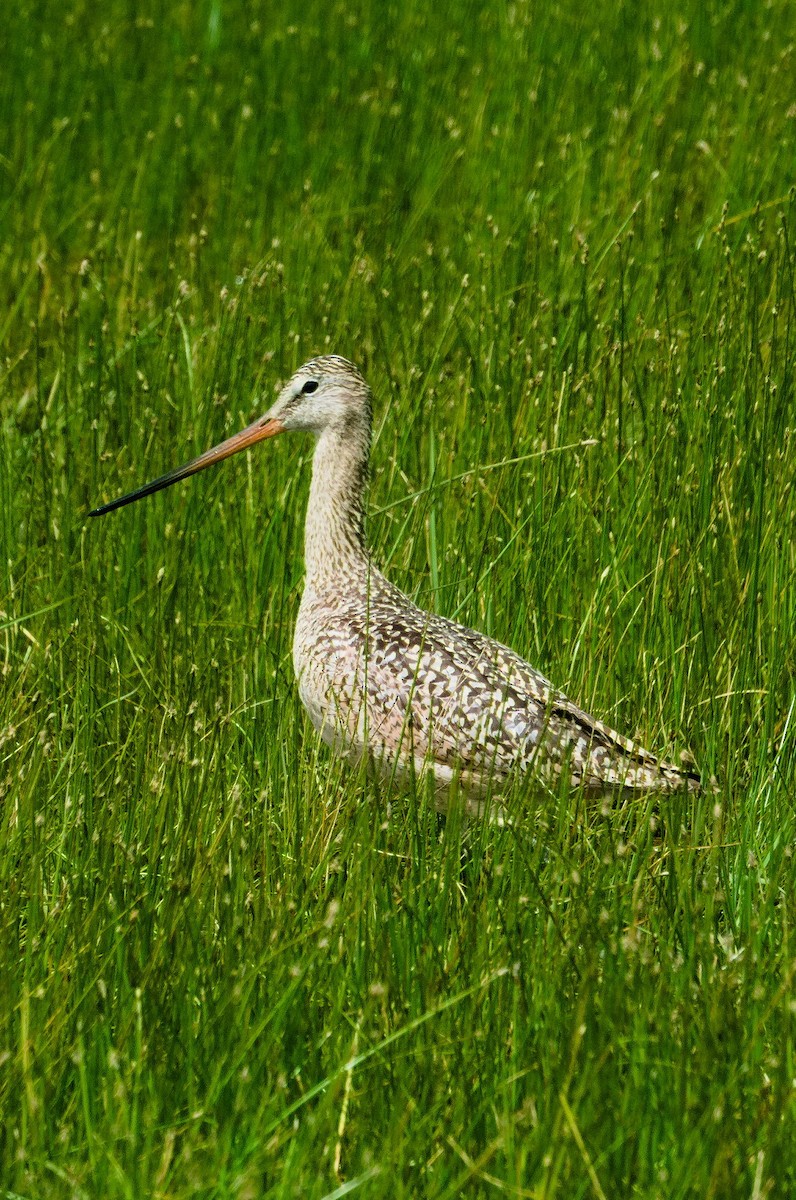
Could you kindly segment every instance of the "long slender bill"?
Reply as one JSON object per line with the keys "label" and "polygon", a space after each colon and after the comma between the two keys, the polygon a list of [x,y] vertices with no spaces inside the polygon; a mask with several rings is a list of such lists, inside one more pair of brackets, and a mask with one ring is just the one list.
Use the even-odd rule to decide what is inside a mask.
{"label": "long slender bill", "polygon": [[275,418],[260,417],[244,429],[180,467],[173,469],[151,482],[119,498],[91,511],[88,515],[93,517],[100,516],[152,494],[225,459],[264,439],[272,437],[284,431],[283,423]]}

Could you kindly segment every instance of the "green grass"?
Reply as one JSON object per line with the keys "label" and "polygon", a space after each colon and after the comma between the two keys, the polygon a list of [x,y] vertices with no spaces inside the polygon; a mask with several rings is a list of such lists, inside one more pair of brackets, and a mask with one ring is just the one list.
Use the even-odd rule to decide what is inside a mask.
{"label": "green grass", "polygon": [[[0,1197],[538,1197],[764,1197],[796,1193],[796,949],[793,945],[796,721],[796,268],[794,8],[786,2],[546,4],[143,3],[22,2],[3,15],[0,79]],[[289,649],[302,578],[302,527],[312,445],[285,439],[97,523],[85,512],[216,442],[267,406],[279,380],[313,352],[349,355],[367,372],[378,401],[370,532],[378,562],[420,602],[507,640],[586,706],[661,753],[690,748],[719,793],[599,812],[576,797],[517,788],[513,828],[437,820],[424,795],[388,795],[344,770],[315,739],[296,698]]]}

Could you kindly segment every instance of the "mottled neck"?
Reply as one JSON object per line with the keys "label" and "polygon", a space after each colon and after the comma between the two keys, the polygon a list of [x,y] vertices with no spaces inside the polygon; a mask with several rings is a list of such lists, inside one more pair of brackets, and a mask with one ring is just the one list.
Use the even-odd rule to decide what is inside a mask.
{"label": "mottled neck", "polygon": [[333,585],[342,576],[358,574],[367,568],[368,562],[364,526],[364,494],[367,483],[370,445],[370,429],[364,428],[328,428],[318,438],[314,455],[312,477],[305,529],[306,582],[314,587]]}

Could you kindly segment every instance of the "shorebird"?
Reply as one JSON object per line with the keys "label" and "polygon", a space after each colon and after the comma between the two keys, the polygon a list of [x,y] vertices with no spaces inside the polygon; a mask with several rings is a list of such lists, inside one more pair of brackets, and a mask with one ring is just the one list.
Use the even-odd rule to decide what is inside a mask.
{"label": "shorebird", "polygon": [[169,486],[261,441],[285,432],[308,431],[316,437],[305,531],[306,578],[294,635],[293,658],[301,699],[322,739],[354,762],[368,761],[382,776],[401,781],[432,771],[437,805],[444,809],[455,786],[470,811],[479,812],[487,795],[499,796],[513,777],[525,773],[550,786],[562,779],[590,794],[698,792],[701,780],[694,770],[662,760],[583,711],[513,650],[482,633],[422,609],[388,581],[371,560],[365,537],[365,498],[371,446],[372,402],[370,387],[354,365],[342,357],[327,355],[308,360],[288,381],[272,408],[236,435],[150,483],[91,512],[97,517]]}

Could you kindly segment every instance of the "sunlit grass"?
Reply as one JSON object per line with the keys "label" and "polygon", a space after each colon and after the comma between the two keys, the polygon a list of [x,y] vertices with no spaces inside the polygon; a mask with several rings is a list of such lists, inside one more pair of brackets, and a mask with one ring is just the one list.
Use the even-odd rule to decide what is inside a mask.
{"label": "sunlit grass", "polygon": [[[598,1196],[681,1197],[790,1195],[795,1187],[793,894],[796,595],[794,399],[793,14],[789,6],[688,5],[677,14],[636,5],[317,6],[207,3],[171,7],[22,4],[5,16],[0,87],[0,421],[0,928],[0,1162],[8,1196]],[[292,677],[290,642],[302,582],[302,532],[312,444],[284,439],[96,523],[86,511],[201,451],[253,418],[296,364],[324,350],[349,355],[365,370],[377,397],[370,528],[376,558],[414,599],[509,642],[588,708],[662,754],[691,750],[717,794],[601,809],[525,785],[510,796],[513,825],[438,819],[425,794],[390,795],[333,760],[307,727]]]}

